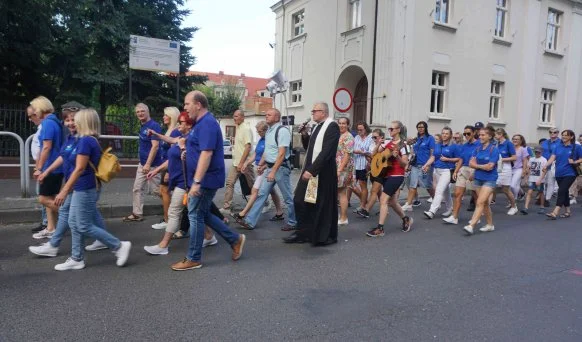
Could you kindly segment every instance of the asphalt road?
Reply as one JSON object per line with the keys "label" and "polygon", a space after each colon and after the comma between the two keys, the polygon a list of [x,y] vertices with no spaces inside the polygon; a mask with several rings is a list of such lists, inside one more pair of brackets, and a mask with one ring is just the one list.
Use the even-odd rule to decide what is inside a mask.
{"label": "asphalt road", "polygon": [[[390,217],[385,238],[371,239],[363,235],[376,219],[363,220],[350,213],[350,225],[340,230],[340,241],[337,245],[313,248],[308,245],[284,245],[279,225],[267,223],[265,214],[256,231],[246,232],[248,241],[242,258],[237,262],[230,261],[230,249],[224,241],[203,251],[203,269],[182,272],[171,271],[169,265],[185,256],[186,240],[174,241],[168,256],[148,256],[143,250],[143,245],[155,243],[162,233],[148,227],[158,219],[152,217],[142,223],[121,223],[119,219],[107,221],[109,229],[121,238],[133,241],[133,248],[127,267],[116,267],[114,258],[107,250],[86,254],[87,267],[80,271],[58,272],[53,270],[54,265],[65,260],[70,250],[70,238],[65,238],[58,258],[40,258],[30,254],[26,247],[34,243],[27,226],[13,225],[0,229],[0,341],[178,341],[193,340],[216,341],[269,341],[290,340],[313,341],[362,340],[406,341],[582,341],[582,250],[581,207],[577,205],[572,218],[549,221],[536,214],[510,217],[504,214],[503,204],[494,205],[496,231],[465,237],[460,226],[443,225],[439,219],[426,220],[419,209],[415,210],[413,231],[401,233],[398,220]],[[462,211],[462,221],[467,221],[469,212]]]}

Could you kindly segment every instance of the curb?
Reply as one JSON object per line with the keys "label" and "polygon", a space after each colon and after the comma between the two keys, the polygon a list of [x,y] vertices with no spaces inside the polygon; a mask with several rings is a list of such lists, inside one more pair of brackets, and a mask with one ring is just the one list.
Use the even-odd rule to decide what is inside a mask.
{"label": "curb", "polygon": [[[5,225],[19,223],[38,223],[40,219],[40,209],[32,208],[23,208],[25,209],[5,210],[0,210],[0,225]],[[116,206],[112,205],[99,205],[99,209],[104,219],[117,218],[121,218],[131,213],[132,209],[131,205]],[[163,215],[163,207],[159,204],[145,204],[143,216],[158,215]]]}

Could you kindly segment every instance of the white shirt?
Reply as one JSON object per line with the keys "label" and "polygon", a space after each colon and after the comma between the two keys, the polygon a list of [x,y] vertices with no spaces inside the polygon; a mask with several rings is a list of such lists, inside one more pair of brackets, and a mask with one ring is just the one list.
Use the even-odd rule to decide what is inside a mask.
{"label": "white shirt", "polygon": [[41,148],[39,140],[39,136],[41,129],[42,124],[39,124],[36,132],[33,136],[31,146],[31,152],[33,159],[33,160],[37,161],[40,156],[40,148]]}
{"label": "white shirt", "polygon": [[[542,174],[542,169],[546,166],[547,162],[546,158],[545,158],[541,156],[538,158],[531,158],[529,162],[530,172],[529,179],[527,180],[531,183],[536,183],[540,178]],[[545,179],[541,177],[541,183],[544,183]]]}

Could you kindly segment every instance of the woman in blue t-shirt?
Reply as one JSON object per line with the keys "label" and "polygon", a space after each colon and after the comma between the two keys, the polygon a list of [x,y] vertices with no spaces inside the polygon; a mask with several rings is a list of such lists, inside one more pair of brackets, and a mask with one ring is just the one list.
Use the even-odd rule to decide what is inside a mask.
{"label": "woman in blue t-shirt", "polygon": [[476,188],[477,196],[478,196],[475,210],[471,219],[464,229],[469,235],[473,235],[473,230],[475,226],[480,220],[483,213],[486,218],[487,224],[479,230],[483,232],[489,232],[494,230],[489,198],[496,187],[498,175],[497,170],[497,163],[500,157],[499,150],[491,143],[496,131],[491,127],[487,126],[479,131],[480,146],[476,148],[469,162],[469,166],[475,170],[473,183]]}
{"label": "woman in blue t-shirt", "polygon": [[101,148],[97,139],[100,131],[100,123],[99,116],[95,109],[81,109],[75,116],[78,138],[76,148],[72,150],[68,158],[69,162],[75,165],[67,181],[55,199],[55,205],[60,206],[64,204],[66,198],[72,190],[68,223],[71,229],[72,243],[72,255],[63,263],[55,265],[55,269],[60,271],[81,269],[85,267],[84,258],[84,237],[90,237],[100,241],[113,251],[117,258],[117,265],[122,266],[126,263],[132,244],[128,241],[121,241],[105,230],[96,220],[97,214],[98,184],[94,168],[98,168],[101,155]]}
{"label": "woman in blue t-shirt", "polygon": [[[513,172],[512,169],[517,159],[516,150],[507,133],[503,128],[497,128],[495,131],[495,137],[498,143],[497,147],[499,151],[501,160],[501,167],[498,172],[497,186],[501,187],[509,202],[507,215],[513,215],[517,214],[518,210],[516,205],[515,198],[510,188],[512,180],[512,176]],[[491,198],[495,199],[495,192]]]}
{"label": "woman in blue t-shirt", "polygon": [[[265,147],[265,135],[268,129],[267,121],[259,121],[255,127],[260,138],[256,145],[254,153],[249,156],[243,164],[242,169],[245,170],[249,163],[254,163],[256,167],[261,160]],[[250,197],[245,207],[241,212],[232,214],[233,218],[238,221],[243,220],[246,214],[250,211],[258,196],[258,192],[263,181],[266,175],[264,173],[259,175],[256,178],[252,188]],[[280,198],[274,188],[273,188],[270,194],[276,209],[275,216],[270,219],[270,221],[279,221],[284,219]]]}
{"label": "woman in blue t-shirt", "polygon": [[552,154],[542,171],[545,178],[548,166],[555,162],[555,175],[558,186],[558,195],[555,209],[550,213],[545,214],[551,219],[556,219],[560,212],[561,207],[565,207],[565,212],[559,217],[566,218],[571,216],[570,206],[569,189],[576,179],[577,175],[576,169],[582,161],[582,147],[575,143],[576,136],[572,130],[563,130],[561,136],[561,142],[557,143],[552,150]]}
{"label": "woman in blue t-shirt", "polygon": [[[178,119],[180,112],[178,108],[174,107],[166,107],[164,110],[163,122],[167,129],[165,134],[158,133],[154,130],[149,129],[148,134],[154,135],[160,139],[159,147],[161,152],[161,160],[163,164],[167,159],[167,154],[170,147],[176,142],[175,138],[182,136],[178,129]],[[169,187],[169,177],[170,177],[166,171],[162,171],[160,178],[160,196],[162,200],[163,210],[163,218],[161,222],[152,225],[152,229],[165,229],[168,221],[168,209],[171,201]]]}

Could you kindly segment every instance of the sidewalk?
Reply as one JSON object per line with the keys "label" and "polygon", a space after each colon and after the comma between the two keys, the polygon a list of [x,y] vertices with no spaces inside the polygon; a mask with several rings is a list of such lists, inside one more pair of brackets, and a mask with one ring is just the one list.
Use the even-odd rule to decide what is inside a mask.
{"label": "sidewalk", "polygon": [[[16,179],[7,180],[3,178],[0,182],[0,189],[2,189],[2,198],[0,198],[0,225],[4,225],[13,223],[36,222],[40,222],[40,206],[36,197],[26,198],[20,198],[20,181]],[[99,204],[103,217],[108,218],[123,217],[130,214],[132,210],[132,196],[133,178],[118,178],[107,184],[104,184],[102,193]],[[162,211],[161,200],[157,197],[150,195],[144,195],[144,216],[157,215],[162,215]],[[241,209],[247,204],[242,196],[238,182],[235,188],[235,193],[233,201],[233,208]],[[218,191],[214,201],[218,207],[222,206],[224,195],[224,187]],[[300,169],[294,169],[291,174],[291,180],[292,186],[294,189],[299,177]],[[31,181],[31,193],[35,193],[35,182]],[[407,194],[407,190],[403,190],[400,195],[401,199],[405,198]],[[353,194],[351,202],[353,206],[357,203],[357,199]],[[421,195],[426,192],[422,191]]]}

